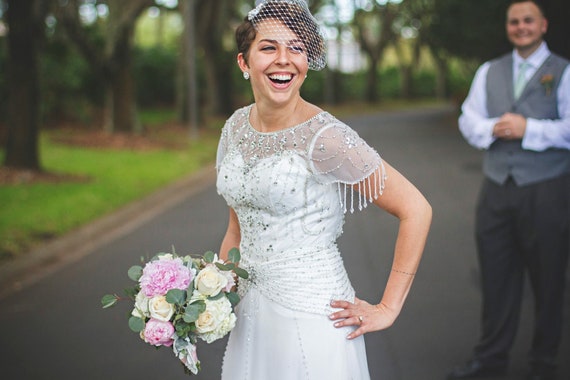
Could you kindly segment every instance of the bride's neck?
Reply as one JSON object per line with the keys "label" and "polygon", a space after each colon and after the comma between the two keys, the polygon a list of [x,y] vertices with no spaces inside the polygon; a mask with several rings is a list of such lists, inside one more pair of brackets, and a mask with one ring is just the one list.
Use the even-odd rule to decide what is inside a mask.
{"label": "bride's neck", "polygon": [[309,118],[308,114],[311,112],[311,105],[302,99],[296,102],[282,107],[271,106],[266,104],[255,103],[252,108],[250,115],[250,121],[259,132],[272,132],[290,127],[301,123]]}

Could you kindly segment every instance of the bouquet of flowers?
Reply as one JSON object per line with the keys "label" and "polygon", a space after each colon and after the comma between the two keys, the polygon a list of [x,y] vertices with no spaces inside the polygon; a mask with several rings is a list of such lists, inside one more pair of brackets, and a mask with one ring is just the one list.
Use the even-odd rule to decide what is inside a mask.
{"label": "bouquet of flowers", "polygon": [[[135,265],[128,270],[128,277],[138,283],[134,287],[125,289],[125,295],[135,303],[128,322],[130,329],[140,334],[141,339],[147,343],[157,347],[165,346],[172,347],[174,354],[182,361],[186,373],[198,374],[200,367],[196,346],[199,339],[210,343],[225,336],[235,326],[236,318],[233,308],[239,301],[239,296],[234,290],[237,277],[248,278],[248,272],[236,266],[240,259],[240,252],[235,248],[229,251],[228,260],[224,262],[218,259],[217,255],[209,251],[200,257],[184,256],[180,257],[174,253],[159,253],[143,266]],[[109,294],[102,297],[101,302],[104,309],[114,305],[122,298],[116,294]]]}

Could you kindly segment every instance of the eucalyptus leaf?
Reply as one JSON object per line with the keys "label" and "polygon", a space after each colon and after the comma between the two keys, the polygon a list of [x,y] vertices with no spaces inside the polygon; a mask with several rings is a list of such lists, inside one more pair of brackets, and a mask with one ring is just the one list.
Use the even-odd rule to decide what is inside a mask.
{"label": "eucalyptus leaf", "polygon": [[226,295],[232,306],[236,306],[240,301],[240,297],[237,293],[233,292],[230,292],[226,294]]}
{"label": "eucalyptus leaf", "polygon": [[129,328],[133,331],[138,333],[144,330],[145,325],[144,321],[140,318],[133,316],[131,316],[128,322]]}
{"label": "eucalyptus leaf", "polygon": [[192,326],[188,323],[184,322],[183,320],[179,320],[175,325],[176,334],[180,337],[183,337],[187,335],[191,332],[192,328]]}
{"label": "eucalyptus leaf", "polygon": [[135,287],[131,287],[129,288],[125,288],[124,291],[125,295],[132,299],[136,299],[135,298],[139,290],[139,289]]}
{"label": "eucalyptus leaf", "polygon": [[241,257],[239,249],[235,248],[230,249],[230,250],[228,253],[228,260],[233,263],[237,263],[240,261]]}
{"label": "eucalyptus leaf", "polygon": [[204,261],[208,263],[212,263],[213,262],[215,257],[215,253],[211,251],[208,251],[204,253],[203,257]]}
{"label": "eucalyptus leaf", "polygon": [[179,289],[170,289],[166,294],[166,301],[171,304],[177,305],[181,305],[185,302],[186,298],[186,291]]}
{"label": "eucalyptus leaf", "polygon": [[249,277],[249,275],[247,271],[241,268],[237,267],[234,270],[235,274],[244,279],[248,279]]}
{"label": "eucalyptus leaf", "polygon": [[193,303],[186,307],[185,312],[183,318],[184,322],[189,323],[195,322],[199,317],[199,316],[206,308],[205,302],[201,301]]}
{"label": "eucalyptus leaf", "polygon": [[113,306],[117,303],[118,299],[119,298],[115,295],[111,294],[107,294],[102,297],[101,302],[103,308],[108,308]]}
{"label": "eucalyptus leaf", "polygon": [[217,300],[223,297],[224,297],[224,293],[220,291],[220,293],[219,291],[216,295],[212,296],[209,296],[208,299],[211,300]]}
{"label": "eucalyptus leaf", "polygon": [[232,263],[228,264],[216,263],[215,264],[220,270],[225,271],[230,271],[234,269],[235,265]]}
{"label": "eucalyptus leaf", "polygon": [[128,272],[128,276],[131,280],[136,281],[138,281],[142,275],[143,269],[141,266],[136,265],[129,268]]}

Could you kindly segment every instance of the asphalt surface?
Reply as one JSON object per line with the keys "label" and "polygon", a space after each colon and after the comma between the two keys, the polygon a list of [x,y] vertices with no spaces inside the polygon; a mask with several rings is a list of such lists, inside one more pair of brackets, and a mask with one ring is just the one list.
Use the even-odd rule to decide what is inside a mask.
{"label": "asphalt surface", "polygon": [[[217,250],[226,226],[227,208],[214,187],[215,170],[211,166],[197,175],[177,183],[34,251],[24,260],[0,267],[0,377],[6,379],[181,379],[187,377],[169,348],[154,349],[129,330],[126,321],[132,305],[125,301],[113,309],[103,310],[99,302],[102,295],[132,285],[126,274],[128,268],[139,261],[140,257],[170,250],[173,245],[180,254]],[[481,153],[471,148],[463,141],[456,128],[456,114],[452,108],[436,108],[345,118],[347,122],[361,134],[388,161],[416,184],[433,205],[434,220],[422,264],[404,310],[395,325],[388,330],[366,335],[368,359],[373,380],[442,380],[451,367],[468,359],[479,332],[480,297],[473,234],[474,205],[482,177],[480,171]],[[397,225],[394,218],[373,207],[347,216],[343,235],[339,243],[349,274],[359,297],[374,303],[379,299],[389,270]],[[511,365],[507,380],[524,380],[532,319],[532,297],[527,288],[518,336],[512,351]],[[226,340],[198,346],[203,371],[195,379],[218,379]],[[567,290],[565,302],[565,330],[560,355],[559,380],[570,380],[570,296]]]}

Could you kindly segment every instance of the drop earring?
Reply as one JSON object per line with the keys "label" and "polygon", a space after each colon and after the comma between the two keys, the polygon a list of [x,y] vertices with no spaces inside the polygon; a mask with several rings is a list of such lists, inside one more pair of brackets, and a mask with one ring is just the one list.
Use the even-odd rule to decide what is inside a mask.
{"label": "drop earring", "polygon": [[244,73],[243,71],[243,77],[245,80],[249,80],[250,76],[249,72],[245,71]]}

